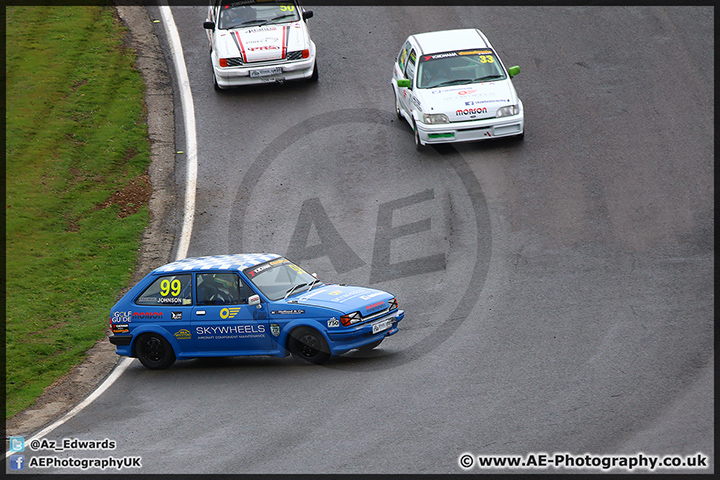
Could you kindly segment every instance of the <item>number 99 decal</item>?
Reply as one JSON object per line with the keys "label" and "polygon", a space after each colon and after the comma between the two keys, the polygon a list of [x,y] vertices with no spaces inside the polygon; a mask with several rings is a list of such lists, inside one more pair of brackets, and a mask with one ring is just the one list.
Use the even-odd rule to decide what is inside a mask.
{"label": "number 99 decal", "polygon": [[181,284],[180,280],[176,279],[171,281],[167,279],[163,279],[160,284],[160,292],[161,296],[166,297],[170,294],[174,297],[176,297],[180,294],[181,288]]}

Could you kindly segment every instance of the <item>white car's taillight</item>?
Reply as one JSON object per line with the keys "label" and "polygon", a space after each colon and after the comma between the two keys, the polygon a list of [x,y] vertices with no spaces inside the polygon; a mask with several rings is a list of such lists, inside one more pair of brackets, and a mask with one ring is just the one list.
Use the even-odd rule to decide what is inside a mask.
{"label": "white car's taillight", "polygon": [[234,67],[241,66],[243,65],[243,61],[242,57],[235,57],[231,58],[220,58],[218,59],[218,63],[220,67]]}

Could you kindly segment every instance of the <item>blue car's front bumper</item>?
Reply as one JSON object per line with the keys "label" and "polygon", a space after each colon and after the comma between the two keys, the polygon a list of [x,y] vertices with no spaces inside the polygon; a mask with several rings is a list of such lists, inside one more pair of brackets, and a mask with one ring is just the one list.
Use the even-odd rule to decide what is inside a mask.
{"label": "blue car's front bumper", "polygon": [[[328,335],[330,340],[329,347],[333,355],[340,355],[350,350],[355,349],[382,339],[398,332],[398,324],[404,317],[404,310],[397,310],[396,312],[376,320],[360,324],[353,328],[340,331],[328,331]],[[373,325],[384,321],[390,318],[394,319],[391,327],[378,333],[373,334]]]}

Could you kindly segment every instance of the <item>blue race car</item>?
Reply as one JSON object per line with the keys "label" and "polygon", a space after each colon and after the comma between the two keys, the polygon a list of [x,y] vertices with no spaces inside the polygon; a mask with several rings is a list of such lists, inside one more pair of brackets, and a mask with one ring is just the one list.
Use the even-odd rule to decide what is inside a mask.
{"label": "blue race car", "polygon": [[148,369],[165,369],[176,360],[203,357],[240,356],[256,355],[285,356],[290,354],[307,362],[319,364],[353,349],[370,350],[379,345],[385,337],[395,334],[404,315],[393,294],[369,288],[323,283],[297,265],[277,254],[235,254],[182,259],[157,268],[131,289],[111,310],[110,321],[112,333],[108,340],[117,347],[116,354],[138,358]]}

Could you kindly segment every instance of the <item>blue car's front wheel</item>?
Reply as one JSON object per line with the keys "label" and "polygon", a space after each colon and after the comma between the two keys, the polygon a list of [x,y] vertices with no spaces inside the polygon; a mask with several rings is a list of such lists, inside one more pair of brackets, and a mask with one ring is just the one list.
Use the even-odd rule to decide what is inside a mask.
{"label": "blue car's front wheel", "polygon": [[288,341],[288,348],[294,357],[303,361],[315,364],[321,364],[327,361],[331,356],[329,348],[323,336],[317,331],[309,327],[299,327],[291,332]]}

